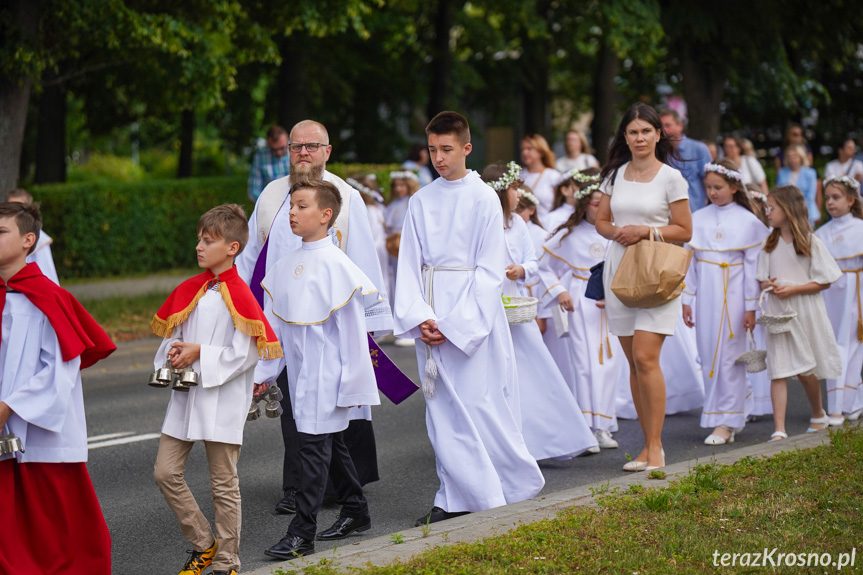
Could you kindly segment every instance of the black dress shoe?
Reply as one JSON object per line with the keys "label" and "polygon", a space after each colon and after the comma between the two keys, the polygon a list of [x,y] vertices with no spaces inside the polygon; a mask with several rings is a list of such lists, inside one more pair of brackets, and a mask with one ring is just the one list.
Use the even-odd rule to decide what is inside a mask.
{"label": "black dress shoe", "polygon": [[471,512],[448,512],[439,507],[434,506],[428,514],[418,519],[415,524],[415,527],[420,527],[428,524],[446,520],[465,515]]}
{"label": "black dress shoe", "polygon": [[308,540],[302,537],[287,533],[277,544],[264,551],[265,555],[278,559],[289,560],[301,556],[312,554],[315,552],[315,545],[313,540]]}
{"label": "black dress shoe", "polygon": [[370,517],[358,518],[340,516],[330,528],[318,534],[316,538],[319,541],[324,541],[339,540],[345,538],[353,532],[362,532],[370,529],[371,525]]}
{"label": "black dress shoe", "polygon": [[296,503],[295,499],[296,493],[294,489],[289,489],[284,491],[283,497],[276,506],[275,509],[276,513],[281,514],[291,514],[296,513]]}

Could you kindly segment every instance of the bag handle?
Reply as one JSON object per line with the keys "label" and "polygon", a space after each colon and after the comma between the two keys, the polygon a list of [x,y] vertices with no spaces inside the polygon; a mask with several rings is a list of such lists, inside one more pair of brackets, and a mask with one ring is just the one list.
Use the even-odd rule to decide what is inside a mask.
{"label": "bag handle", "polygon": [[756,346],[753,335],[752,330],[745,330],[747,334],[747,340],[749,347],[750,351],[753,351],[757,349]]}
{"label": "bag handle", "polygon": [[766,313],[763,306],[763,301],[765,294],[766,294],[774,289],[771,285],[770,287],[765,288],[761,293],[758,302],[758,306],[763,316]]}
{"label": "bag handle", "polygon": [[651,241],[656,241],[664,243],[664,239],[658,227],[651,227],[651,233],[649,233],[648,238]]}

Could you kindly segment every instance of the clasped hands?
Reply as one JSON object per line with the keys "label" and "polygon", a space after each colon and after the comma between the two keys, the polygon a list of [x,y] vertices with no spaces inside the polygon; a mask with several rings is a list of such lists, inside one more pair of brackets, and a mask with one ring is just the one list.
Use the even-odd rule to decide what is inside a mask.
{"label": "clasped hands", "polygon": [[444,335],[439,330],[437,323],[433,320],[429,319],[419,325],[419,327],[421,334],[420,340],[427,345],[434,346],[439,345],[447,341]]}

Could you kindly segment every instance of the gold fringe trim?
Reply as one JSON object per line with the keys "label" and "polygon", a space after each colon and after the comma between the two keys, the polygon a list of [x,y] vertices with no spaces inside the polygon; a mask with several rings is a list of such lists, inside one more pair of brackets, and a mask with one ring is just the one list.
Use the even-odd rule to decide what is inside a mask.
{"label": "gold fringe trim", "polygon": [[275,359],[283,357],[283,351],[279,341],[269,342],[262,337],[257,337],[257,345],[259,357],[262,359]]}
{"label": "gold fringe trim", "polygon": [[243,333],[252,337],[256,337],[259,356],[263,359],[273,359],[282,357],[283,355],[279,341],[271,342],[266,341],[266,328],[262,320],[250,320],[240,315],[237,311],[233,303],[228,289],[226,284],[223,282],[219,284],[219,289],[225,303],[231,315],[235,328],[239,330]]}
{"label": "gold fringe trim", "polygon": [[160,318],[155,314],[151,323],[151,327],[155,335],[165,338],[169,338],[173,332],[174,328],[181,324],[187,320],[191,312],[197,305],[199,301],[204,295],[207,289],[206,282],[200,289],[188,306],[183,310],[172,315],[165,319]]}

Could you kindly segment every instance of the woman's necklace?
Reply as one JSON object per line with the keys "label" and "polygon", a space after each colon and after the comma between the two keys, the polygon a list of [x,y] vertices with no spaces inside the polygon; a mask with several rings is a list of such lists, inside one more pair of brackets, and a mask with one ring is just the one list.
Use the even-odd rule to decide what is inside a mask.
{"label": "woman's necklace", "polygon": [[[655,164],[641,170],[637,169],[632,162],[628,165],[634,178],[633,181],[638,182],[645,180],[650,173],[655,170],[656,166]],[[651,179],[654,176],[650,175]]]}

